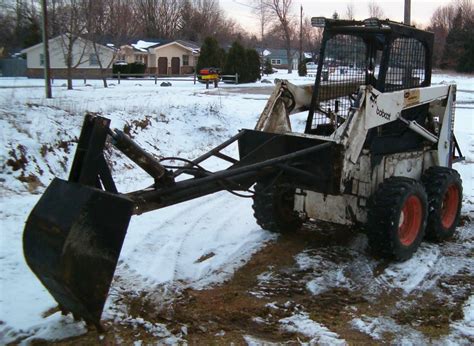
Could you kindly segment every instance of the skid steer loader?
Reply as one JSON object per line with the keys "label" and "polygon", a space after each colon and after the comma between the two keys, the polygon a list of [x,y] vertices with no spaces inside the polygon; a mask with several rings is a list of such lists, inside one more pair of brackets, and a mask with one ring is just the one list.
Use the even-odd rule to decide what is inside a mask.
{"label": "skid steer loader", "polygon": [[[223,190],[247,191],[254,186],[253,208],[256,220],[262,228],[275,232],[293,232],[309,219],[320,220],[349,225],[364,225],[371,249],[378,255],[397,260],[406,260],[415,252],[423,238],[443,240],[452,236],[459,221],[462,197],[462,184],[459,174],[451,168],[453,162],[463,159],[453,133],[456,85],[431,86],[433,34],[387,20],[330,20],[318,17],[312,20],[314,26],[324,28],[314,85],[296,86],[286,81],[278,82],[254,130],[244,130],[207,153],[177,168],[165,165],[167,158],[159,160],[142,149],[120,130],[110,128],[110,120],[99,116],[86,115],[68,181],[54,179],[30,214],[25,226],[23,244],[27,263],[58,303],[61,310],[100,328],[101,315],[131,216],[161,208]],[[119,193],[103,153],[107,141],[155,179],[149,188],[129,193]],[[291,114],[308,111],[304,133],[292,133]],[[211,173],[200,164],[211,157],[227,161],[230,167]],[[222,150],[235,142],[238,146],[239,158],[224,154]]]}

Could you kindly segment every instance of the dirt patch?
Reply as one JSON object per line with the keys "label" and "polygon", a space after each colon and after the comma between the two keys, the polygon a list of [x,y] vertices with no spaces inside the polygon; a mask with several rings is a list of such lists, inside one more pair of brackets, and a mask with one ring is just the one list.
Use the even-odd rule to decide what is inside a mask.
{"label": "dirt patch", "polygon": [[[410,330],[423,336],[428,340],[436,340],[450,332],[450,323],[463,318],[462,308],[472,292],[473,280],[470,270],[461,271],[454,275],[440,277],[433,289],[405,293],[401,290],[381,285],[382,289],[374,289],[383,278],[387,263],[367,258],[364,246],[355,246],[365,236],[343,227],[319,223],[309,224],[296,234],[283,235],[275,242],[268,245],[255,255],[226,282],[219,286],[203,290],[186,289],[166,298],[167,293],[158,289],[137,295],[124,293],[120,299],[120,304],[127,307],[127,320],[103,321],[107,331],[101,337],[94,329],[82,336],[58,342],[63,345],[97,343],[103,344],[120,343],[131,343],[139,339],[146,344],[164,340],[170,335],[191,344],[245,344],[246,335],[270,342],[295,344],[311,341],[308,335],[289,331],[282,326],[282,320],[303,313],[312,320],[329,329],[350,344],[374,344],[380,342],[395,342],[401,338],[399,331],[388,328],[381,329],[378,339],[353,327],[354,319],[370,320],[381,317],[397,324],[400,330]],[[340,270],[347,279],[316,293],[311,291],[311,283],[321,277],[330,283],[332,270]],[[370,280],[366,280],[364,272],[356,268],[370,266]],[[315,261],[305,265],[299,262],[302,254]],[[211,257],[210,252],[198,260],[203,261]],[[157,332],[157,326],[163,326],[166,332]],[[319,260],[327,266],[318,266]]]}

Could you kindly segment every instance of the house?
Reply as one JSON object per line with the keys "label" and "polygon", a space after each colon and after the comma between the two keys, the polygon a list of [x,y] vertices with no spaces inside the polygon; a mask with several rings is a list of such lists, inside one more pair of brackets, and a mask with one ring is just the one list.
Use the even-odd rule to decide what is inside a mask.
{"label": "house", "polygon": [[197,44],[188,41],[178,40],[171,41],[155,39],[149,39],[145,40],[140,40],[135,43],[126,44],[121,46],[119,51],[118,60],[129,63],[134,62],[142,62],[146,64],[148,73],[152,74],[167,75],[176,75],[189,74],[193,73],[199,56],[200,48]]}
{"label": "house", "polygon": [[[265,49],[257,48],[257,50],[262,57],[263,62],[268,59],[270,60],[273,67],[281,69],[287,69],[289,64],[286,49],[281,49],[267,48]],[[290,62],[292,69],[297,70],[298,66],[299,56],[299,52],[296,50],[292,50],[291,53],[292,59],[291,57]]]}
{"label": "house", "polygon": [[[72,53],[72,74],[73,78],[100,78],[100,62],[107,71],[111,73],[112,64],[115,60],[116,54],[116,50],[112,47],[106,45],[96,44],[98,54],[94,53],[93,42],[79,36],[74,43]],[[48,40],[49,48],[51,75],[54,78],[66,78],[67,72],[66,56],[67,56],[68,39],[66,35],[60,35]],[[42,78],[44,75],[44,61],[43,42],[20,51],[22,54],[26,54],[27,60],[27,76],[31,78]]]}

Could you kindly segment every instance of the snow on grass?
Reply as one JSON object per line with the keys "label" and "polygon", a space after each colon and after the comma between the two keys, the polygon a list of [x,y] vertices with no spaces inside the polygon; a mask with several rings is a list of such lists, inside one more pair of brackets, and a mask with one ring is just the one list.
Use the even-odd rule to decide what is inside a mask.
{"label": "snow on grass", "polygon": [[351,321],[351,325],[356,329],[370,336],[374,339],[379,341],[386,340],[386,334],[390,334],[394,339],[396,345],[422,345],[426,344],[424,340],[423,334],[408,326],[401,326],[394,321],[393,319],[385,317],[378,317],[374,318],[366,316],[362,316],[361,318],[356,318]]}
{"label": "snow on grass", "polygon": [[299,312],[290,317],[284,318],[279,320],[283,329],[289,332],[300,333],[312,339],[308,342],[311,344],[326,345],[346,345],[347,343],[340,338],[338,334],[331,331],[323,325],[312,320],[306,312]]}
{"label": "snow on grass", "polygon": [[[67,177],[85,111],[96,112],[111,119],[113,128],[129,129],[134,139],[149,152],[159,157],[167,156],[196,157],[229,138],[242,128],[253,128],[266,101],[266,96],[229,93],[230,85],[221,84],[219,88],[206,90],[204,85],[185,81],[172,81],[173,87],[163,88],[146,79],[111,81],[110,88],[104,89],[100,80],[74,81],[74,90],[66,90],[64,80],[54,80],[52,100],[44,99],[43,80],[0,78],[0,220],[0,344],[27,338],[53,340],[85,333],[83,325],[57,313],[43,317],[56,303],[28,268],[23,258],[21,240],[24,221],[44,189],[54,176]],[[200,288],[225,281],[258,250],[275,237],[257,226],[253,218],[249,200],[237,198],[224,192],[133,218],[128,231],[117,270],[118,282],[114,281],[111,292],[139,292],[160,285]],[[423,245],[411,261],[403,265],[389,265],[380,276],[380,289],[399,288],[407,293],[434,284],[440,275],[447,275],[474,267],[467,254],[473,247],[473,226],[461,227],[455,241],[446,245]],[[467,162],[454,165],[463,177],[464,193],[463,213],[474,219],[474,179],[472,165],[474,161],[474,124],[472,117],[474,78],[462,76],[434,75],[433,82],[438,83],[455,79],[458,85],[458,107],[456,111],[455,132]],[[351,263],[322,263],[314,253],[302,253],[296,258],[300,266],[321,267],[311,279],[307,289],[316,295],[331,287],[358,289],[371,280],[374,263],[363,254],[366,242],[358,238],[360,244],[351,249],[356,259]],[[147,186],[153,181],[138,168],[133,168],[124,156],[107,152],[107,157],[113,164],[113,174],[121,191],[129,191]],[[336,335],[301,312],[282,321],[284,326],[323,343],[325,339],[343,343]],[[108,299],[104,317],[143,326],[146,322],[127,315],[113,299]],[[472,295],[464,309],[464,320],[451,323],[453,333],[472,336]],[[313,77],[303,78],[280,71],[267,79],[287,79],[296,84],[311,84]],[[163,337],[180,342],[156,325],[151,325]],[[251,83],[238,88],[267,87],[272,84]],[[391,322],[382,322],[378,330],[387,329]],[[210,168],[221,168],[220,163],[210,162]],[[261,281],[272,280],[271,271]],[[236,148],[231,148],[226,153],[236,155]],[[443,258],[445,253],[460,255]],[[297,118],[297,125],[301,127],[302,119]]]}
{"label": "snow on grass", "polygon": [[[67,178],[85,111],[98,112],[112,120],[112,127],[122,130],[127,128],[136,141],[152,154],[161,157],[166,156],[197,157],[233,135],[241,128],[253,128],[265,101],[261,100],[242,100],[242,96],[222,97],[214,90],[206,91],[202,85],[179,83],[171,88],[161,88],[148,81],[141,81],[138,87],[134,81],[125,81],[113,88],[105,89],[95,82],[91,87],[80,86],[71,91],[61,88],[54,88],[54,99],[46,100],[36,80],[15,80],[13,84],[34,86],[30,88],[0,88],[1,164],[0,181],[1,185],[0,210],[2,222],[0,249],[0,337],[1,343],[19,338],[44,338],[44,330],[53,336],[54,321],[42,315],[55,306],[55,302],[28,268],[23,258],[21,242],[24,221],[40,196],[29,193],[41,193],[54,176]],[[249,199],[241,199],[226,193],[219,193],[141,216],[132,219],[117,269],[121,287],[131,292],[139,292],[161,284],[200,288],[226,280],[268,241],[276,237],[257,226],[253,218]],[[121,191],[129,191],[149,186],[154,181],[138,168],[133,168],[124,156],[107,151],[106,155],[113,166],[113,175]],[[104,317],[115,319],[114,311],[120,309],[109,299]],[[78,335],[74,328],[62,328],[64,332],[60,338]],[[121,318],[126,320],[132,318],[125,313]],[[211,161],[211,167],[223,166]],[[237,154],[234,147],[229,154]]]}

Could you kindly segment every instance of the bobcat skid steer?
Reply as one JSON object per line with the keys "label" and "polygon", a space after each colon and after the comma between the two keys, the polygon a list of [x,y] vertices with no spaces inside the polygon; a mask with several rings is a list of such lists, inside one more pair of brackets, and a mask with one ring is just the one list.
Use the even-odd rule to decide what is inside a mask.
{"label": "bobcat skid steer", "polygon": [[[431,62],[434,35],[405,25],[373,18],[363,21],[331,20],[313,17],[313,25],[324,29],[314,85],[298,86],[279,80],[254,130],[244,130],[204,155],[177,168],[167,165],[142,149],[121,131],[111,129],[109,119],[91,115],[86,116],[68,181],[54,179],[30,214],[25,226],[23,243],[26,262],[59,304],[60,309],[99,327],[101,315],[131,216],[161,208],[223,190],[247,191],[253,186],[254,214],[260,227],[275,232],[293,232],[307,219],[321,220],[348,225],[365,225],[371,249],[377,254],[396,260],[406,260],[415,252],[424,238],[441,241],[452,236],[459,221],[462,197],[462,184],[459,174],[451,168],[453,162],[463,159],[453,133],[456,85],[431,86]],[[155,183],[148,188],[128,193],[119,193],[102,152],[107,141],[153,177]],[[212,156],[227,161],[229,168],[212,173],[202,168],[201,163]],[[308,110],[305,130],[301,133],[291,132],[291,114]],[[221,151],[233,143],[238,143],[239,158],[228,156]]]}

